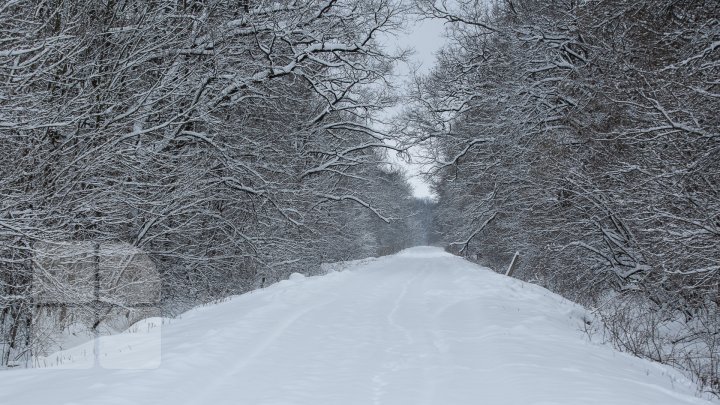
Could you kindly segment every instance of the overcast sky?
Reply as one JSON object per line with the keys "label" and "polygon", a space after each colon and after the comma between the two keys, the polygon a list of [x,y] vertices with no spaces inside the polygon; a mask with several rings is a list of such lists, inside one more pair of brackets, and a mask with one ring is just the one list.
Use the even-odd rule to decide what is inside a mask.
{"label": "overcast sky", "polygon": [[[398,49],[413,49],[414,53],[407,64],[402,64],[396,68],[398,86],[408,81],[413,67],[419,67],[420,73],[427,73],[432,69],[435,58],[435,54],[445,43],[443,22],[439,20],[424,20],[418,21],[414,20],[408,22],[407,32],[402,32],[395,36],[388,36],[382,40],[389,46]],[[404,168],[408,173],[410,182],[413,187],[415,196],[420,197],[429,197],[431,194],[427,183],[417,175],[420,167],[394,159],[395,163]],[[388,111],[388,115],[392,115],[396,111]]]}

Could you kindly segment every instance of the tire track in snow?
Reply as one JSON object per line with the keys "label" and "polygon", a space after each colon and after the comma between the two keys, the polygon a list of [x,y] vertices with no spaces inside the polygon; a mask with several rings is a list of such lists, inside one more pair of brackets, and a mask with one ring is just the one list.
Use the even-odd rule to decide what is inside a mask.
{"label": "tire track in snow", "polygon": [[266,337],[241,360],[235,363],[231,369],[223,372],[219,379],[206,388],[200,391],[187,403],[192,404],[207,403],[208,398],[221,387],[231,380],[256,359],[262,355],[269,347],[283,335],[286,330],[303,317],[308,314],[321,307],[328,305],[336,300],[332,299],[297,311],[275,326]]}
{"label": "tire track in snow", "polygon": [[[427,275],[425,269],[418,269],[413,269],[416,274],[403,284],[400,292],[393,302],[391,310],[387,313],[386,317],[387,323],[392,330],[399,331],[406,343],[400,342],[386,349],[386,353],[396,356],[408,357],[400,350],[404,347],[413,346],[417,344],[412,332],[408,328],[403,326],[396,320],[398,312],[403,304],[408,300],[408,295],[411,285],[415,283],[423,276]],[[391,374],[407,368],[408,359],[404,359],[399,361],[387,362],[381,365],[381,370],[372,378],[373,386],[373,404],[377,405],[382,404],[382,398],[385,393],[385,389],[388,385],[387,378]],[[426,381],[424,381],[422,386],[427,386]]]}

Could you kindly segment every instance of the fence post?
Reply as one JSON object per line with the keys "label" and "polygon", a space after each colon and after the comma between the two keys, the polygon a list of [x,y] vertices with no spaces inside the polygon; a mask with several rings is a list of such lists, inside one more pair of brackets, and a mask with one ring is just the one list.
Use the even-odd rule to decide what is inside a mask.
{"label": "fence post", "polygon": [[93,307],[94,320],[93,335],[94,368],[99,368],[100,366],[99,359],[100,361],[100,335],[99,326],[101,321],[100,308],[101,303],[100,300],[101,278],[100,271],[100,263],[101,259],[100,254],[100,244],[95,242],[94,247],[93,270],[94,270]]}
{"label": "fence post", "polygon": [[519,251],[516,251],[510,264],[505,274],[507,276],[512,277],[513,273],[516,269],[519,263],[519,258],[520,254]]}

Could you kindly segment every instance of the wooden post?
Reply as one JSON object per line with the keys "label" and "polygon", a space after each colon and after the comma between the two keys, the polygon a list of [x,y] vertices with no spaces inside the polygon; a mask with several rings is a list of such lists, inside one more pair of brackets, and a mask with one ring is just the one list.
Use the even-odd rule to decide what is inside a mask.
{"label": "wooden post", "polygon": [[99,325],[101,321],[100,316],[100,289],[101,285],[100,264],[100,244],[95,242],[94,247],[94,291],[93,311],[94,313],[93,343],[94,363],[93,362],[95,369],[100,368],[100,336]]}
{"label": "wooden post", "polygon": [[507,276],[512,277],[513,274],[517,267],[519,263],[519,258],[520,254],[518,250],[514,255],[512,260],[505,274]]}

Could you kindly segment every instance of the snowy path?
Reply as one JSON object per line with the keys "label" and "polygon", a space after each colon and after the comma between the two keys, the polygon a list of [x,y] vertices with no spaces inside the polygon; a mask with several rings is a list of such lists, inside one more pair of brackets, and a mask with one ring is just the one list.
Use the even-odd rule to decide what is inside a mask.
{"label": "snowy path", "polygon": [[503,277],[432,248],[415,248],[341,272],[313,278],[296,277],[263,290],[237,297],[227,302],[194,310],[163,326],[162,365],[156,370],[12,370],[0,374],[0,404],[150,404],[347,405],[354,404],[443,405],[466,404],[600,404],[605,405],[636,404],[671,405],[708,403],[691,396],[693,389],[676,371],[589,343],[580,330],[583,310],[538,287]]}

